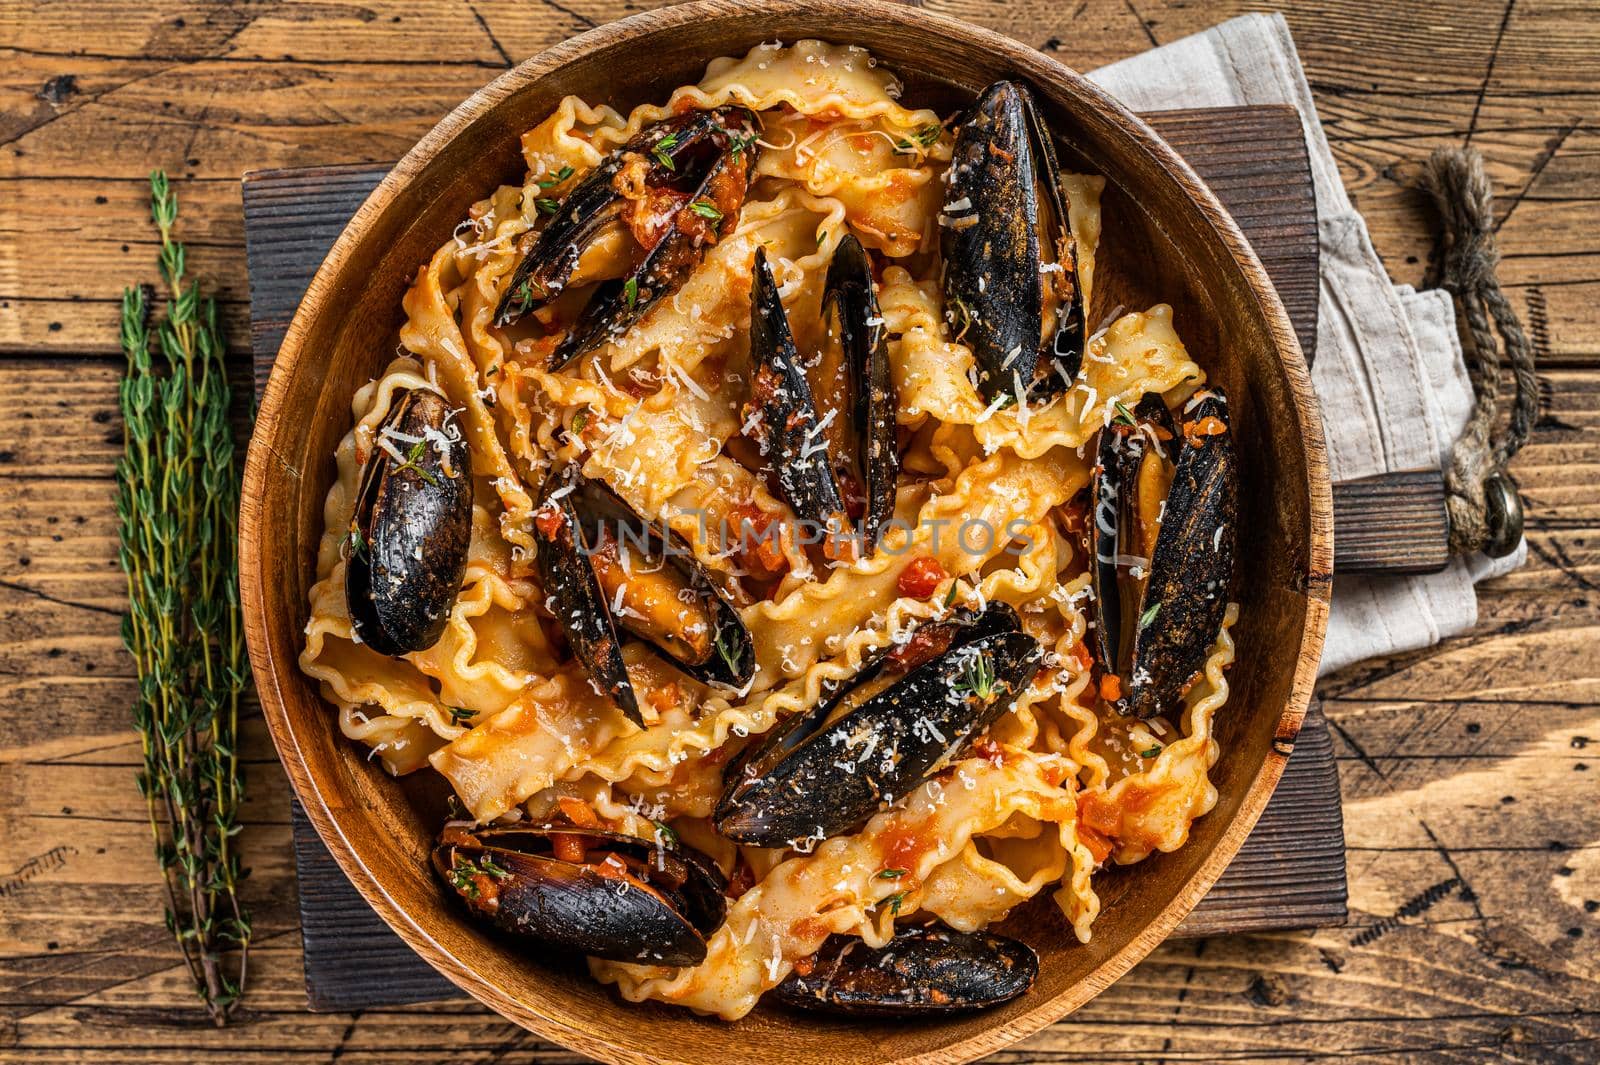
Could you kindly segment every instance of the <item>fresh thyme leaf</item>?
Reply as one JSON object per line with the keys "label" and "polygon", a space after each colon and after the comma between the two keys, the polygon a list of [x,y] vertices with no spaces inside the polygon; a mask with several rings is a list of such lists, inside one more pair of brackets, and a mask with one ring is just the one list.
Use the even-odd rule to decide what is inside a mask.
{"label": "fresh thyme leaf", "polygon": [[675,164],[670,154],[670,150],[677,145],[679,137],[678,133],[670,133],[661,138],[651,149],[651,153],[659,164],[667,170],[675,171]]}
{"label": "fresh thyme leaf", "polygon": [[942,129],[941,125],[930,123],[919,128],[907,137],[896,140],[894,144],[894,149],[897,154],[916,154],[921,150],[925,150],[939,139]]}
{"label": "fresh thyme leaf", "polygon": [[714,641],[715,649],[730,674],[737,674],[739,665],[739,650],[733,641],[727,639],[724,632],[719,630]]}
{"label": "fresh thyme leaf", "polygon": [[445,708],[449,711],[451,723],[458,726],[464,726],[470,724],[472,719],[475,715],[474,711],[461,707],[450,706]]}
{"label": "fresh thyme leaf", "polygon": [[537,183],[541,189],[548,189],[560,184],[572,176],[574,172],[573,167],[569,165],[563,167],[550,178],[539,180]]}
{"label": "fresh thyme leaf", "polygon": [[367,545],[359,528],[352,522],[346,541],[348,548],[347,557],[352,559],[357,558],[366,551]]}
{"label": "fresh thyme leaf", "polygon": [[891,915],[897,915],[900,911],[907,894],[907,891],[900,891],[886,897],[880,901],[879,906],[885,905],[889,905]]}
{"label": "fresh thyme leaf", "polygon": [[907,874],[907,870],[899,868],[887,868],[877,873],[876,878],[881,879],[898,879]]}
{"label": "fresh thyme leaf", "polygon": [[676,846],[679,841],[678,833],[669,825],[661,821],[652,821],[652,822],[661,841],[666,844]]}
{"label": "fresh thyme leaf", "polygon": [[956,583],[953,579],[944,600],[944,606],[948,607],[952,605],[957,597],[958,591]]}
{"label": "fresh thyme leaf", "polygon": [[223,334],[215,303],[186,277],[186,248],[173,236],[179,204],[164,172],[151,173],[151,217],[159,234],[158,270],[165,292],[165,315],[153,321],[154,286],[140,284],[123,291],[119,340],[127,363],[120,393],[125,445],[116,472],[121,564],[127,576],[128,611],[121,632],[138,678],[131,714],[142,741],[142,765],[135,779],[144,798],[165,894],[165,915],[190,977],[213,1023],[223,1024],[243,993],[252,938],[251,921],[238,896],[244,875],[237,842],[243,781],[239,758],[239,705],[250,675],[245,655],[236,579],[238,488]]}
{"label": "fresh thyme leaf", "polygon": [[954,686],[958,693],[973,696],[986,701],[992,698],[996,691],[996,678],[991,659],[987,650],[974,655],[967,662],[963,673]]}
{"label": "fresh thyme leaf", "polygon": [[480,873],[479,869],[471,860],[457,857],[456,862],[452,867],[449,874],[450,883],[460,893],[472,899],[477,899],[480,893],[474,877]]}
{"label": "fresh thyme leaf", "polygon": [[1159,601],[1152,604],[1146,609],[1142,613],[1139,620],[1139,628],[1142,629],[1148,627],[1158,615],[1161,605]]}
{"label": "fresh thyme leaf", "polygon": [[580,410],[574,416],[572,422],[572,432],[581,434],[587,424],[589,415],[587,410]]}
{"label": "fresh thyme leaf", "polygon": [[758,139],[759,134],[755,132],[742,134],[730,131],[729,138],[730,150],[729,154],[731,161],[738,162],[743,153]]}
{"label": "fresh thyme leaf", "polygon": [[1136,420],[1130,409],[1120,400],[1113,400],[1113,406],[1116,413],[1113,419],[1117,423],[1131,426],[1136,424]]}
{"label": "fresh thyme leaf", "polygon": [[723,218],[723,212],[708,200],[694,200],[688,207],[696,215],[714,222],[719,221]]}
{"label": "fresh thyme leaf", "polygon": [[437,487],[440,483],[431,472],[423,468],[419,463],[425,452],[427,441],[417,441],[409,450],[405,461],[392,471],[394,476],[411,469],[431,486]]}
{"label": "fresh thyme leaf", "polygon": [[478,862],[478,871],[496,880],[508,879],[512,875],[509,870],[495,862],[491,856],[483,855]]}
{"label": "fresh thyme leaf", "polygon": [[1155,757],[1160,754],[1163,749],[1161,745],[1157,745],[1138,753],[1141,758],[1150,758]]}
{"label": "fresh thyme leaf", "polygon": [[633,310],[636,305],[638,297],[638,280],[634,277],[629,277],[626,281],[623,288],[623,293],[626,306],[629,310]]}
{"label": "fresh thyme leaf", "polygon": [[541,197],[535,200],[536,206],[540,212],[553,215],[557,213],[560,209],[560,201],[553,198]]}
{"label": "fresh thyme leaf", "polygon": [[494,376],[500,372],[500,363],[495,363],[487,368],[485,371],[485,376],[490,377]]}

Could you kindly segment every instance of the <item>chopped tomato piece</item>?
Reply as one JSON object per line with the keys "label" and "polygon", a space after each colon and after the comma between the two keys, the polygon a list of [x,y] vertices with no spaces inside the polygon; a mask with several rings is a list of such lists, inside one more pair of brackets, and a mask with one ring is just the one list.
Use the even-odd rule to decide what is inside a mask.
{"label": "chopped tomato piece", "polygon": [[774,525],[775,519],[753,503],[739,504],[730,514],[730,532],[734,539],[740,566],[758,577],[777,577],[787,570],[788,563],[782,552]]}
{"label": "chopped tomato piece", "polygon": [[929,556],[919,556],[911,561],[898,578],[898,589],[901,596],[925,600],[933,595],[941,581],[948,578],[949,574],[937,560]]}
{"label": "chopped tomato piece", "polygon": [[1080,834],[1085,826],[1101,835],[1114,839],[1119,831],[1121,823],[1121,814],[1117,805],[1107,800],[1103,793],[1095,792],[1081,795],[1078,801],[1079,825]]}
{"label": "chopped tomato piece", "polygon": [[550,540],[554,540],[563,528],[565,523],[563,514],[558,507],[553,505],[540,508],[534,515],[534,523],[541,535]]}
{"label": "chopped tomato piece", "polygon": [[577,864],[583,863],[586,855],[586,848],[583,840],[580,836],[564,833],[552,833],[551,838],[554,856],[557,860]]}
{"label": "chopped tomato piece", "polygon": [[925,624],[916,630],[907,642],[890,653],[889,660],[899,670],[907,672],[945,652],[954,638],[955,631],[949,624]]}
{"label": "chopped tomato piece", "polygon": [[1122,687],[1120,679],[1116,674],[1109,673],[1102,675],[1099,684],[1100,697],[1107,702],[1115,702],[1122,698]]}
{"label": "chopped tomato piece", "polygon": [[1111,840],[1096,830],[1080,822],[1076,829],[1077,837],[1090,851],[1097,863],[1103,863],[1110,855],[1114,848]]}
{"label": "chopped tomato piece", "polygon": [[1207,416],[1185,426],[1183,431],[1187,441],[1192,444],[1198,444],[1203,437],[1224,434],[1227,430],[1227,426],[1222,420],[1214,416]]}
{"label": "chopped tomato piece", "polygon": [[1074,644],[1069,653],[1073,661],[1079,666],[1080,670],[1087,670],[1093,665],[1093,658],[1092,654],[1085,642],[1081,640]]}
{"label": "chopped tomato piece", "polygon": [[563,814],[575,825],[582,828],[593,829],[601,827],[601,823],[593,810],[581,800],[570,796],[562,796],[557,799],[557,803]]}

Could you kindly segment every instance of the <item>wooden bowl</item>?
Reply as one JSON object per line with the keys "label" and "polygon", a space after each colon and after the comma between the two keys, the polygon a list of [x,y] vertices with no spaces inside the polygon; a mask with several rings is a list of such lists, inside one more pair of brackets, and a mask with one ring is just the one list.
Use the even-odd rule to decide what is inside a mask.
{"label": "wooden bowl", "polygon": [[[515,1022],[578,1051],[615,1062],[940,1062],[968,1060],[1001,1048],[1084,1004],[1158,944],[1213,884],[1253,826],[1280,776],[1308,703],[1324,632],[1331,568],[1331,510],[1321,430],[1304,361],[1275,293],[1238,229],[1206,187],[1153,132],[1083,78],[1026,46],[957,21],[879,0],[708,0],[639,15],[570,40],[511,70],[468,100],[423,138],[361,207],[314,278],[283,343],[261,405],[245,473],[241,526],[241,585],[252,662],[268,724],[292,784],[324,841],[357,888],[400,936],[461,988]],[[341,736],[329,707],[297,665],[335,444],[350,426],[349,396],[384,366],[393,349],[402,292],[473,202],[523,173],[517,139],[569,93],[625,108],[698,79],[708,59],[744,53],[758,42],[808,37],[864,45],[906,82],[906,99],[947,112],[995,78],[1022,78],[1033,85],[1071,165],[1108,177],[1094,322],[1111,306],[1171,303],[1182,336],[1200,364],[1229,389],[1242,464],[1238,646],[1231,701],[1217,721],[1222,755],[1212,775],[1220,797],[1181,850],[1096,876],[1104,904],[1091,944],[1079,945],[1047,897],[1036,900],[1006,923],[1041,954],[1041,974],[1031,994],[992,1012],[913,1024],[839,1021],[762,1009],[733,1025],[662,1005],[632,1006],[573,967],[552,968],[520,957],[468,926],[435,883],[425,859],[434,825],[416,814],[398,785]]]}

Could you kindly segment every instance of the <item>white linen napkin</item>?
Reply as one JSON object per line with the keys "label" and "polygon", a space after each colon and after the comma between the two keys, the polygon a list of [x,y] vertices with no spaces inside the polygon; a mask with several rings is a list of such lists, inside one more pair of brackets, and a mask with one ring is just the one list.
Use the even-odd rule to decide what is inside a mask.
{"label": "white linen napkin", "polygon": [[[1319,120],[1287,23],[1280,14],[1241,16],[1213,28],[1094,71],[1089,77],[1135,111],[1287,103],[1298,107],[1305,130],[1317,202],[1321,248],[1321,290],[1313,382],[1322,407],[1331,474],[1335,483],[1388,472],[1440,467],[1469,416],[1473,399],[1448,292],[1393,285],[1372,244],[1363,219],[1352,207]],[[1364,658],[1426,647],[1474,626],[1477,614],[1474,582],[1515,569],[1526,557],[1525,542],[1511,556],[1493,561],[1480,554],[1456,559],[1441,573],[1412,577],[1335,577],[1331,614],[1320,671],[1323,676]]]}

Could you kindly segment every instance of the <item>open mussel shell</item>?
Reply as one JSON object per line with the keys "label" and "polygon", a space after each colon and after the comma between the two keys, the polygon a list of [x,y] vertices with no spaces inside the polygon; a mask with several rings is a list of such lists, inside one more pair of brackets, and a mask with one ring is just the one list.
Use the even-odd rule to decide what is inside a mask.
{"label": "open mussel shell", "polygon": [[644,720],[626,670],[613,618],[579,532],[580,522],[571,497],[582,478],[573,465],[552,472],[546,479],[541,506],[533,515],[532,534],[537,546],[535,561],[546,597],[545,603],[566,638],[574,656],[594,684],[615,702],[632,723],[644,728]]}
{"label": "open mussel shell", "polygon": [[1237,496],[1237,465],[1223,392],[1211,388],[1190,399],[1177,426],[1159,397],[1147,394],[1129,416],[1120,414],[1101,434],[1092,492],[1093,506],[1089,532],[1096,611],[1096,652],[1103,670],[1119,677],[1114,707],[1142,718],[1176,710],[1190,681],[1199,673],[1221,626],[1233,573]]}
{"label": "open mussel shell", "polygon": [[773,470],[780,494],[801,521],[819,529],[842,532],[850,525],[825,444],[823,425],[764,248],[758,247],[754,258],[750,321],[751,395],[745,410],[745,432],[754,438],[767,465]]}
{"label": "open mussel shell", "polygon": [[456,600],[466,568],[472,525],[472,473],[468,448],[446,399],[432,390],[416,388],[397,395],[376,435],[374,447],[361,474],[346,544],[345,592],[356,639],[381,654],[393,656],[427,649],[439,639]]}
{"label": "open mussel shell", "polygon": [[1133,713],[1143,718],[1177,706],[1188,683],[1200,671],[1221,627],[1233,578],[1238,498],[1238,469],[1225,396],[1219,388],[1197,394],[1184,409],[1181,428],[1182,444],[1178,451],[1159,536],[1155,545],[1134,641],[1130,699]]}
{"label": "open mussel shell", "polygon": [[[689,675],[704,682],[740,689],[751,681],[756,667],[753,638],[737,611],[683,538],[660,522],[645,520],[603,482],[576,476],[570,502],[593,562],[616,565],[623,588],[617,600],[623,606],[615,624],[652,644]],[[629,557],[625,569],[617,556],[624,552]],[[616,552],[606,551],[606,541],[616,544]]]}
{"label": "open mussel shell", "polygon": [[884,654],[813,708],[790,717],[727,772],[729,784],[713,815],[718,832],[737,842],[771,848],[824,839],[855,829],[881,808],[911,792],[955,758],[1012,705],[1042,664],[1043,648],[1023,630],[1011,607],[996,603],[977,616],[965,612],[949,621],[926,622],[917,631],[934,656],[900,670],[904,661],[893,654]]}
{"label": "open mussel shell", "polygon": [[[669,965],[694,965],[706,959],[706,938],[723,922],[726,912],[725,882],[709,858],[681,845],[568,825],[470,829],[447,826],[431,854],[436,873],[474,916],[502,932],[545,947],[619,961]],[[563,860],[555,855],[558,836],[582,851],[582,861]]]}
{"label": "open mussel shell", "polygon": [[[837,417],[852,417],[857,453],[851,458],[866,500],[859,530],[865,554],[870,557],[885,526],[893,516],[899,467],[896,431],[896,393],[891,374],[887,330],[873,287],[871,265],[866,251],[854,234],[846,234],[838,244],[826,275],[824,293],[825,314],[830,307],[837,318],[851,402],[849,411],[841,410]],[[835,456],[836,464],[845,457]]]}
{"label": "open mussel shell", "polygon": [[987,401],[1005,394],[1056,392],[1070,386],[1081,365],[1086,329],[1068,213],[1053,141],[1026,86],[1002,80],[989,86],[957,124],[945,204],[940,219],[945,317],[952,336],[975,353],[977,385]]}
{"label": "open mussel shell", "polygon": [[644,723],[620,653],[619,628],[646,641],[689,675],[703,682],[738,689],[750,683],[756,667],[753,639],[741,617],[684,540],[660,522],[647,521],[603,483],[583,477],[575,465],[567,465],[547,478],[540,510],[535,514],[534,530],[539,546],[537,559],[549,607],[583,668],[637,725]]}
{"label": "open mussel shell", "polygon": [[630,274],[600,283],[552,355],[551,366],[557,369],[603,342],[621,336],[655,304],[678,289],[701,260],[705,249],[735,224],[759,150],[755,142],[756,118],[751,111],[735,105],[693,112],[652,124],[601,162],[564,198],[517,266],[496,309],[495,324],[505,326],[554,299],[568,286],[585,249],[605,227],[633,208],[618,188],[623,170],[635,161],[644,163],[644,184],[659,196],[647,196],[650,210],[659,210],[663,202],[675,204],[672,218]]}
{"label": "open mussel shell", "polygon": [[771,991],[777,1001],[792,1008],[868,1016],[909,1016],[952,1013],[993,1007],[1019,997],[1030,989],[1039,971],[1036,952],[1019,941],[987,933],[960,933],[938,925],[901,929],[883,948],[871,948],[856,936],[831,936],[802,973],[798,969]]}

